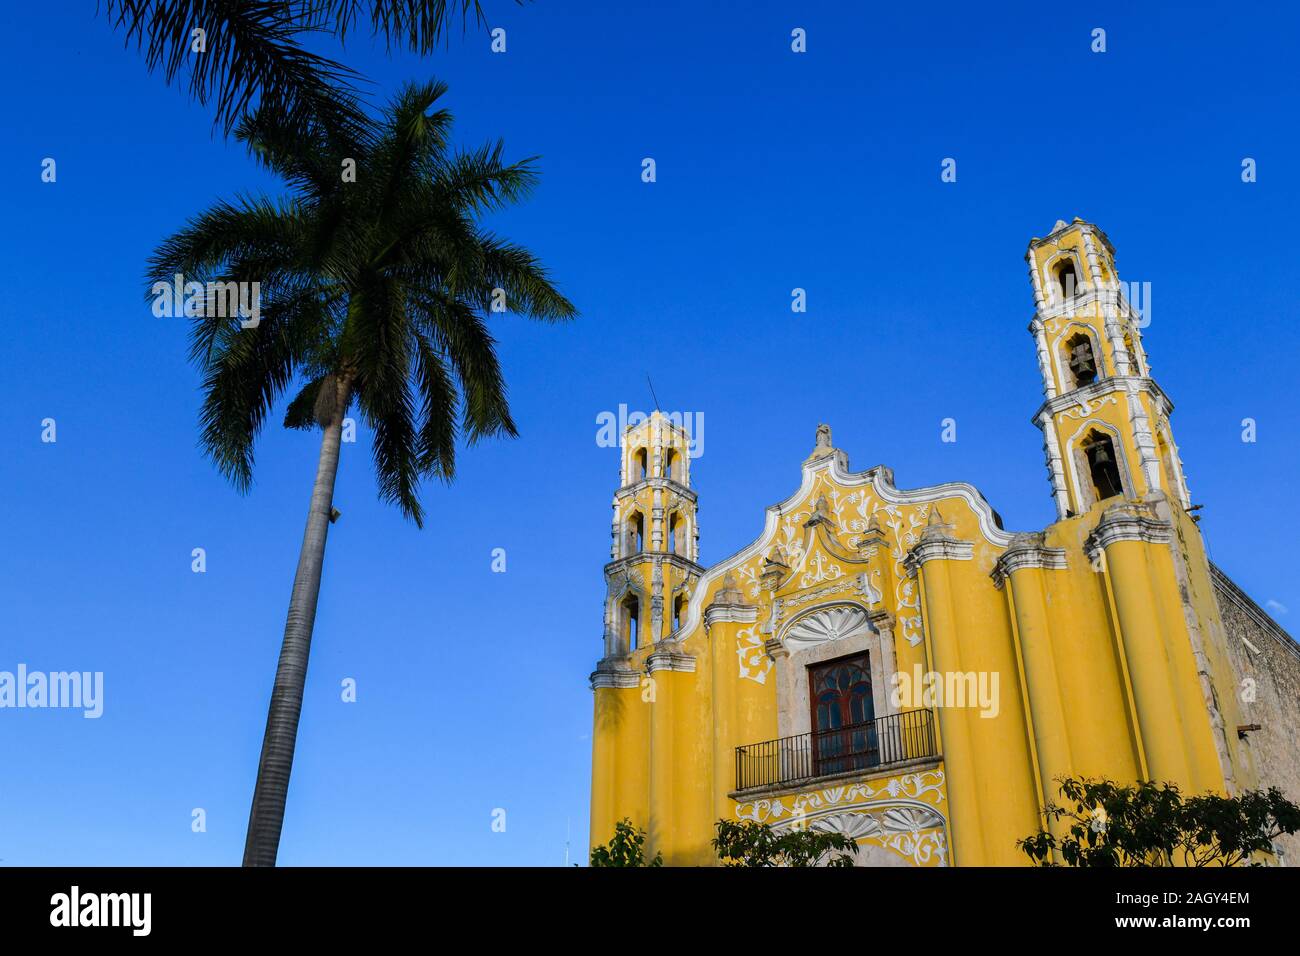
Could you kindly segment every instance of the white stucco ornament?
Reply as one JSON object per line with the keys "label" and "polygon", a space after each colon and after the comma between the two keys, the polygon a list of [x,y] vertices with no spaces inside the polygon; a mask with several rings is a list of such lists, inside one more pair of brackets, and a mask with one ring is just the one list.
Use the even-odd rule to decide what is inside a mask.
{"label": "white stucco ornament", "polygon": [[754,632],[754,628],[744,628],[737,633],[737,653],[739,660],[739,677],[760,684],[764,684],[772,668],[772,659],[767,655],[762,637]]}
{"label": "white stucco ornament", "polygon": [[854,606],[838,605],[807,614],[795,621],[785,633],[783,643],[792,653],[829,641],[835,641],[859,635],[869,630],[868,615],[864,608]]}

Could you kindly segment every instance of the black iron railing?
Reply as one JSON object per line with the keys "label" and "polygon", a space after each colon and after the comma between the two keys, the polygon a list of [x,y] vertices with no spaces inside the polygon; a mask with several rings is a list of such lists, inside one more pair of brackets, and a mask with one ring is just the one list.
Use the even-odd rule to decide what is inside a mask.
{"label": "black iron railing", "polygon": [[781,738],[736,748],[736,789],[742,790],[754,787],[776,785],[880,767],[935,755],[937,751],[931,710],[920,709],[891,715],[855,725]]}

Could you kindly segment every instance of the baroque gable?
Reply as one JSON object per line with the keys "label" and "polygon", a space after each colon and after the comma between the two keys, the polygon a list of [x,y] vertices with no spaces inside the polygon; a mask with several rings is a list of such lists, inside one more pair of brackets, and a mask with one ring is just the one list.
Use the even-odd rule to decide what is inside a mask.
{"label": "baroque gable", "polygon": [[862,472],[850,472],[844,452],[832,448],[804,462],[801,486],[788,500],[768,508],[763,533],[747,547],[703,572],[694,590],[681,630],[688,635],[695,633],[704,611],[726,575],[732,574],[747,601],[759,606],[767,637],[796,611],[825,598],[847,597],[888,611],[897,618],[900,636],[915,647],[923,640],[919,591],[905,564],[908,555],[919,542],[933,508],[942,502],[946,518],[965,539],[980,542],[989,568],[1015,537],[1003,530],[989,503],[968,483],[950,483],[907,491],[894,487],[892,470],[880,465]]}

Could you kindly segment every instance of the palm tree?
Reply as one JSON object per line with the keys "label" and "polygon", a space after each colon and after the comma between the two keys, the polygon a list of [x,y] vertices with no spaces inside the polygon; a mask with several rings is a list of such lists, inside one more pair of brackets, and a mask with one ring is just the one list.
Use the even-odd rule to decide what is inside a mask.
{"label": "palm tree", "polygon": [[[185,73],[191,96],[200,103],[215,102],[215,123],[228,133],[254,104],[275,108],[302,130],[312,118],[356,127],[365,121],[357,102],[358,74],[336,61],[305,50],[302,39],[327,32],[343,42],[368,10],[372,33],[389,44],[427,55],[454,28],[456,19],[466,31],[472,17],[476,27],[486,24],[479,0],[201,0],[106,0],[105,12],[114,27],[125,34],[126,44],[142,50],[149,71],[161,68],[168,85]],[[203,52],[197,52],[195,30],[202,30]]]}
{"label": "palm tree", "polygon": [[[275,864],[303,693],[328,528],[335,516],[333,494],[344,416],[353,405],[373,430],[373,455],[380,495],[422,526],[418,488],[423,478],[453,479],[457,441],[517,434],[487,319],[495,304],[535,319],[558,322],[577,315],[531,252],[482,230],[475,217],[521,200],[537,180],[532,159],[504,164],[500,141],[466,153],[449,148],[450,112],[431,109],[447,89],[441,82],[407,86],[360,141],[351,141],[326,124],[313,123],[305,133],[267,108],[241,123],[236,134],[264,164],[293,187],[290,199],[247,198],[218,203],[159,246],[150,261],[148,282],[171,285],[176,274],[201,283],[260,282],[260,317],[255,325],[227,315],[210,294],[192,328],[192,357],[204,374],[200,441],[209,458],[243,492],[252,484],[255,439],[278,398],[300,383],[284,414],[286,427],[322,430],[318,465],[271,700],[247,834],[244,865]],[[343,159],[356,160],[355,181],[345,181]]]}

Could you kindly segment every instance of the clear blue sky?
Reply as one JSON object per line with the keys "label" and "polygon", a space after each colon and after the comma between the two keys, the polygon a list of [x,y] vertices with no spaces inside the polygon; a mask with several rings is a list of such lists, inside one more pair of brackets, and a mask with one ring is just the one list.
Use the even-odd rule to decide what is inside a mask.
{"label": "clear blue sky", "polygon": [[[510,157],[541,154],[542,184],[533,200],[492,224],[537,251],[584,316],[567,329],[503,320],[497,326],[521,437],[464,453],[456,486],[427,488],[428,526],[420,532],[377,501],[365,432],[343,457],[298,749],[280,858],[283,864],[560,864],[569,820],[575,860],[585,857],[591,704],[586,678],[601,650],[601,602],[618,453],[596,445],[596,415],[619,405],[648,409],[647,371],[665,409],[704,413],[705,453],[695,464],[705,564],[729,555],[760,531],[765,506],[789,494],[821,420],[858,468],[887,462],[904,488],[960,478],[977,484],[1014,530],[1039,529],[1053,518],[1038,432],[1028,421],[1042,397],[1027,322],[1033,306],[1022,256],[1029,238],[1077,215],[1099,223],[1117,245],[1122,278],[1153,283],[1153,321],[1144,338],[1156,377],[1177,404],[1173,427],[1213,556],[1254,598],[1300,610],[1292,553],[1300,521],[1291,503],[1297,454],[1296,14],[1234,4],[847,5],[798,2],[486,3],[491,23],[508,29],[504,56],[477,33],[430,58],[393,57],[361,35],[343,54],[386,97],[404,79],[446,79],[462,144],[504,136]],[[8,92],[0,164],[5,202],[0,494],[0,668],[104,671],[105,716],[89,721],[72,711],[0,711],[0,860],[4,864],[238,864],[274,667],[315,464],[316,437],[269,427],[259,447],[255,489],[241,498],[196,450],[197,372],[187,364],[184,322],[153,317],[143,298],[143,262],[158,241],[216,198],[275,187],[236,146],[211,135],[209,113],[144,69],[88,1],[6,5],[0,21],[0,82]],[[958,443],[940,443],[940,419],[958,419]],[[1259,183],[1240,182],[1242,157],[1258,160]],[[808,289],[808,313],[790,312],[791,288]],[[940,183],[942,158],[958,159],[958,183]],[[1107,29],[1108,53],[1090,53],[1090,30]],[[791,28],[807,29],[808,53],[790,52]],[[1258,419],[1259,442],[1241,443],[1242,418]],[[208,573],[190,572],[192,548],[207,549]],[[39,181],[45,156],[58,160],[57,184]],[[642,158],[656,158],[658,183],[640,182]],[[492,548],[507,549],[508,573],[491,573]],[[359,702],[340,702],[343,678],[358,680]],[[57,444],[39,441],[45,417],[57,419]],[[194,807],[207,811],[207,833],[190,832]],[[505,834],[490,829],[496,807],[508,811]]]}

